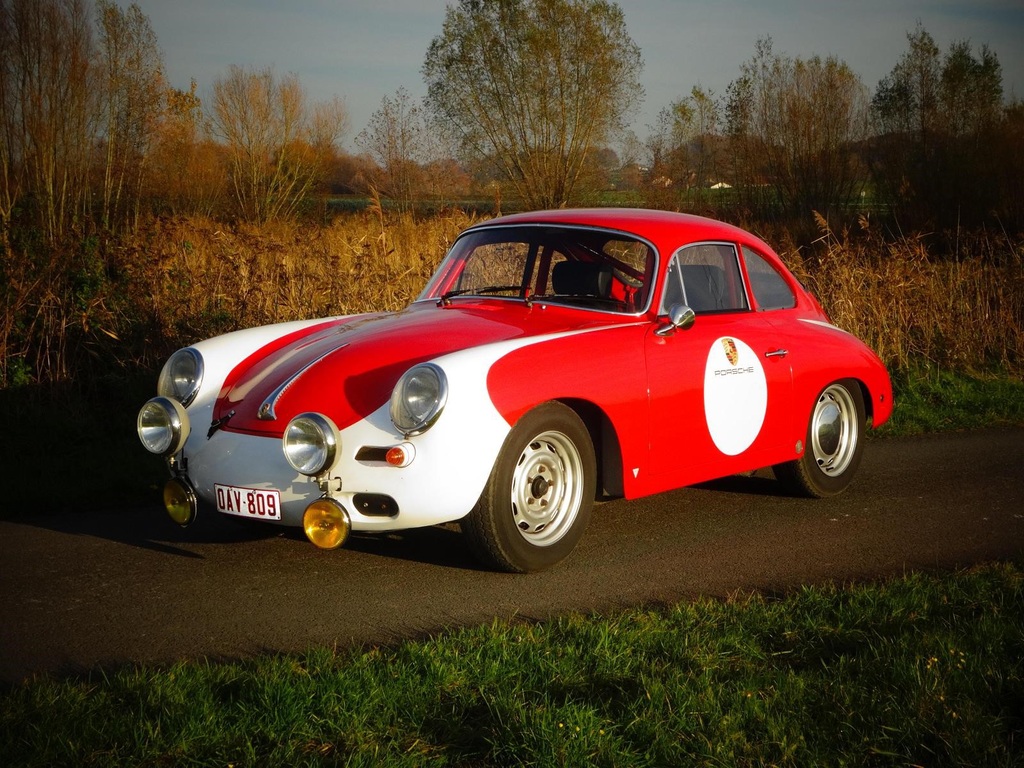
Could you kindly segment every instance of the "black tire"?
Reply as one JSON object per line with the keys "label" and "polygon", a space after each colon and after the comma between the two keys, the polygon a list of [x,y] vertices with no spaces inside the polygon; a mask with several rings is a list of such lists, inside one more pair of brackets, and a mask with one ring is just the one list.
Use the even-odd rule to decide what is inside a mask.
{"label": "black tire", "polygon": [[596,490],[596,458],[589,432],[577,414],[565,405],[551,401],[539,406],[522,417],[506,438],[480,499],[461,525],[470,548],[481,563],[499,570],[521,573],[541,571],[561,561],[575,548],[589,523]]}
{"label": "black tire", "polygon": [[820,393],[811,412],[803,455],[799,459],[774,466],[775,476],[795,493],[815,498],[823,498],[840,494],[851,483],[862,457],[866,421],[864,400],[860,386],[851,379],[832,383]]}

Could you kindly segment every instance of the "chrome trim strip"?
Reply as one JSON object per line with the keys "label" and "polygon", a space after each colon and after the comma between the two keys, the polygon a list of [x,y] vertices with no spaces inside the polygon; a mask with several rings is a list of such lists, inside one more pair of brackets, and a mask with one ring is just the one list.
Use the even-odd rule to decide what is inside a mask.
{"label": "chrome trim strip", "polygon": [[266,421],[277,420],[275,409],[278,400],[294,383],[310,369],[335,352],[348,346],[346,343],[332,349],[309,363],[294,374],[273,391],[261,405],[257,414],[258,419]]}

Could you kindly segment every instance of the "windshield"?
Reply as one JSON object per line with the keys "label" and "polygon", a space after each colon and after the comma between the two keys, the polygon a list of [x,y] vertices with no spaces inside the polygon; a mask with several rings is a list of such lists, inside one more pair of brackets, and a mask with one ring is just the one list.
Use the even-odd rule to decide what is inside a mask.
{"label": "windshield", "polygon": [[516,226],[486,228],[469,233],[460,238],[421,294],[418,300],[439,300],[445,303],[459,296],[494,296],[529,301],[542,300],[608,311],[635,313],[646,308],[655,267],[655,251],[647,242],[622,233],[589,228],[545,225],[520,225]]}

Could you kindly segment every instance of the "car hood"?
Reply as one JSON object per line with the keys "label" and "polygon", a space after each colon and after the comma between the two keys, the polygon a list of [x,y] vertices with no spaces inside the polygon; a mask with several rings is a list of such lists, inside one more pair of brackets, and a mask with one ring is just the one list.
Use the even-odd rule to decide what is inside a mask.
{"label": "car hood", "polygon": [[397,313],[354,316],[327,321],[277,339],[246,358],[229,373],[221,389],[213,411],[213,421],[228,431],[280,437],[289,421],[300,413],[313,411],[328,415],[341,430],[374,412],[388,401],[396,381],[413,365],[458,350],[528,336],[539,336],[620,323],[628,318],[551,306],[533,305],[513,301],[461,299],[444,308],[430,302],[419,302]]}

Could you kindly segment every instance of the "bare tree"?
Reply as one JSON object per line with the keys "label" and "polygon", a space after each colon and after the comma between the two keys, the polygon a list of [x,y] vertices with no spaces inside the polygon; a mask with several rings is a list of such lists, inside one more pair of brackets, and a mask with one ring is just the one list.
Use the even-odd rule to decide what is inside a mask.
{"label": "bare tree", "polygon": [[654,126],[649,126],[649,134],[645,143],[650,171],[650,194],[663,205],[677,205],[683,197],[692,201],[702,201],[711,175],[715,173],[720,142],[719,129],[719,108],[712,92],[695,85],[688,96],[677,100],[660,110]]}
{"label": "bare tree", "polygon": [[872,101],[873,110],[880,132],[897,134],[916,133],[923,138],[929,136],[937,128],[941,74],[940,50],[931,35],[919,25],[915,32],[907,34],[909,49],[890,73],[879,83]]}
{"label": "bare tree", "polygon": [[855,151],[858,143],[868,136],[869,94],[858,76],[844,63],[834,57],[802,59],[773,54],[770,38],[759,39],[755,56],[741,66],[741,76],[729,86],[727,118],[735,156],[743,163],[739,178],[749,190],[766,181],[784,211],[797,217],[817,211],[827,216],[839,211],[853,199],[863,182]]}
{"label": "bare tree", "polygon": [[638,79],[642,64],[639,48],[629,36],[621,8],[606,0],[461,0],[448,7],[441,34],[432,40],[422,69],[428,88],[428,105],[437,118],[456,130],[468,152],[491,161],[530,207],[562,206],[572,199],[590,151],[609,142],[643,96]]}
{"label": "bare tree", "polygon": [[661,109],[656,118],[654,126],[648,126],[649,134],[645,143],[652,182],[656,185],[672,186],[680,184],[686,186],[688,182],[688,158],[687,145],[693,132],[694,113],[687,101],[680,99]]}
{"label": "bare tree", "polygon": [[18,200],[31,200],[31,211],[48,240],[57,240],[73,220],[85,214],[89,156],[95,131],[95,104],[90,84],[93,73],[91,25],[85,0],[4,0],[0,6],[0,121],[2,125],[0,215],[6,225]]}
{"label": "bare tree", "polygon": [[873,143],[873,173],[878,187],[900,215],[920,226],[985,219],[991,211],[1006,207],[1003,192],[993,179],[1004,176],[1003,168],[1015,164],[1011,157],[1003,157],[1007,145],[1002,141],[1009,113],[1003,109],[1001,67],[995,54],[983,45],[976,57],[968,42],[953,42],[944,58],[930,34],[920,25],[907,36],[909,47],[892,71],[879,82],[871,104],[877,135]]}
{"label": "bare tree", "polygon": [[718,158],[721,147],[720,124],[720,104],[713,91],[698,86],[694,86],[689,97],[693,113],[694,134],[691,138],[694,163],[698,184],[703,188],[718,180]]}
{"label": "bare tree", "polygon": [[397,201],[403,208],[409,206],[421,193],[426,180],[422,165],[428,161],[428,133],[423,109],[413,102],[408,92],[403,88],[399,88],[393,97],[384,96],[379,107],[372,115],[368,125],[356,138],[356,144],[369,154],[380,169],[370,181],[380,193]]}
{"label": "bare tree", "polygon": [[240,214],[253,221],[263,221],[292,214],[322,179],[331,161],[335,143],[342,134],[347,122],[344,108],[338,99],[309,106],[304,89],[295,75],[289,75],[278,79],[270,69],[254,71],[232,66],[226,76],[215,81],[212,119],[215,132],[227,145],[230,181]]}
{"label": "bare tree", "polygon": [[111,0],[96,0],[99,24],[99,57],[103,81],[102,96],[104,158],[101,209],[101,222],[109,230],[122,221],[131,221],[137,226],[141,202],[143,176],[160,116],[165,92],[162,56],[149,20],[134,2],[125,11]]}

